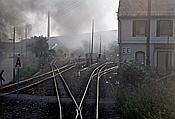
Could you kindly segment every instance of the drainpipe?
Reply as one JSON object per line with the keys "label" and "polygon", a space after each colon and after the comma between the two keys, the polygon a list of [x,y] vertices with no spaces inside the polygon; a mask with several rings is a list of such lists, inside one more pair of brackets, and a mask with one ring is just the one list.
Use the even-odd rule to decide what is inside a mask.
{"label": "drainpipe", "polygon": [[149,66],[150,66],[150,28],[151,14],[151,0],[148,0],[148,7],[147,16],[148,22],[147,26],[148,30],[147,28],[147,34],[146,47],[146,65]]}

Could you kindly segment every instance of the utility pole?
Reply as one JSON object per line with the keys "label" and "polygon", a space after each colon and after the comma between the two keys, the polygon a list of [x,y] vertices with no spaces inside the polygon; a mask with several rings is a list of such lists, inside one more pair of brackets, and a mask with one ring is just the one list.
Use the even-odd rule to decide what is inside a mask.
{"label": "utility pole", "polygon": [[89,35],[88,44],[88,54],[86,58],[88,59],[86,59],[87,61],[87,65],[90,65],[91,55],[91,37]]}
{"label": "utility pole", "polygon": [[100,49],[99,53],[101,54],[102,50],[102,45],[101,38],[101,34],[100,36]]}
{"label": "utility pole", "polygon": [[89,55],[91,52],[91,38],[89,36]]}
{"label": "utility pole", "polygon": [[48,41],[50,41],[50,12],[48,10],[48,29],[47,33]]}
{"label": "utility pole", "polygon": [[16,30],[14,26],[14,30],[13,33],[14,31],[13,36],[13,82],[15,82],[15,51],[16,49],[15,44],[15,40],[16,34],[15,36]]}
{"label": "utility pole", "polygon": [[104,61],[106,61],[106,47],[104,45]]}
{"label": "utility pole", "polygon": [[100,47],[99,52],[99,61],[101,61],[102,48],[101,38],[101,34],[100,36],[100,44],[98,45],[100,45],[99,49]]}
{"label": "utility pole", "polygon": [[150,66],[150,28],[151,14],[151,0],[148,0],[148,5],[147,18],[147,35],[146,48],[146,65],[149,66]]}
{"label": "utility pole", "polygon": [[27,58],[27,49],[28,51],[27,47],[28,43],[27,42],[28,28],[27,24],[25,27],[25,44],[26,56]]}
{"label": "utility pole", "polygon": [[27,39],[28,31],[28,27],[29,26],[25,25],[25,39]]}
{"label": "utility pole", "polygon": [[93,52],[94,40],[94,19],[92,22],[92,36],[91,49],[91,64],[93,64]]}

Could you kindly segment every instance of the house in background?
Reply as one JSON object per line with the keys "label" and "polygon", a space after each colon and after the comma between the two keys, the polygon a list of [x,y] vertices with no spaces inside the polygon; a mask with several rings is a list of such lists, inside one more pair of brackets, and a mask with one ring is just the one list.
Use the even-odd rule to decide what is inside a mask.
{"label": "house in background", "polygon": [[[174,69],[175,69],[175,6],[175,0],[151,0],[151,6],[150,37],[150,65],[157,70],[160,74],[164,74],[168,73]],[[146,42],[147,38],[148,22],[147,14],[148,8],[148,0],[120,0],[118,16],[119,23],[118,28],[119,26],[119,37],[120,57],[120,61],[123,62],[131,61],[131,60],[141,64],[145,64],[146,62]]]}

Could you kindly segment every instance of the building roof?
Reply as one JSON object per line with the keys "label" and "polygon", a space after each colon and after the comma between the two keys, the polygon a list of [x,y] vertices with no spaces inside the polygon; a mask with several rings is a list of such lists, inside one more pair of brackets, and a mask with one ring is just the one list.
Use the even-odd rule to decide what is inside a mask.
{"label": "building roof", "polygon": [[[119,17],[122,16],[145,16],[147,15],[148,5],[148,0],[120,0],[119,9],[119,14],[118,12]],[[175,0],[151,0],[151,16],[175,16]]]}

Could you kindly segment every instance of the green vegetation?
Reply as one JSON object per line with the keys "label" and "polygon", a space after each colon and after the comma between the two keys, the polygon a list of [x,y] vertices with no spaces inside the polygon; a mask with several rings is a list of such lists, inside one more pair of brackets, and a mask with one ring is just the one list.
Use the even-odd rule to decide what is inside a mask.
{"label": "green vegetation", "polygon": [[122,119],[175,119],[175,92],[174,94],[175,88],[175,83],[172,79],[168,79],[161,81],[157,81],[158,77],[155,72],[149,68],[142,65],[140,65],[133,63],[129,63],[131,64],[123,64],[118,71],[117,81],[120,83],[115,88],[115,92],[119,102],[120,106],[120,111]]}
{"label": "green vegetation", "polygon": [[27,56],[24,56],[23,63],[24,66],[23,67],[21,70],[21,71],[20,75],[22,79],[28,78],[35,74],[36,73],[46,65],[47,65],[52,57],[53,56],[55,55],[55,51],[53,50],[49,50],[49,46],[47,42],[47,39],[45,37],[39,36],[41,37],[33,37],[30,39],[29,39],[27,47],[28,51],[28,52]]}
{"label": "green vegetation", "polygon": [[39,59],[35,57],[36,58],[31,58],[27,57],[29,58],[25,60],[24,66],[20,71],[20,77],[23,79],[29,78],[30,77],[39,71],[40,67],[41,68],[39,64]]}

